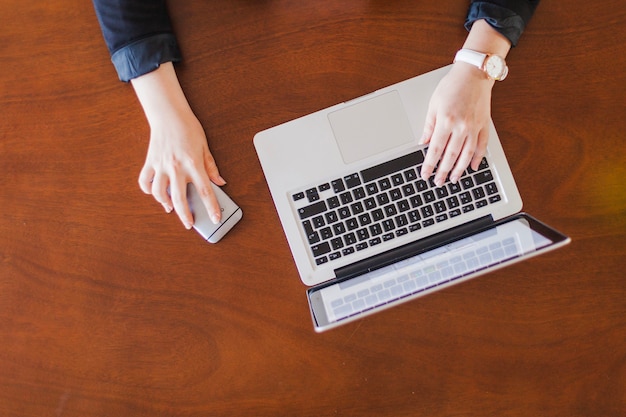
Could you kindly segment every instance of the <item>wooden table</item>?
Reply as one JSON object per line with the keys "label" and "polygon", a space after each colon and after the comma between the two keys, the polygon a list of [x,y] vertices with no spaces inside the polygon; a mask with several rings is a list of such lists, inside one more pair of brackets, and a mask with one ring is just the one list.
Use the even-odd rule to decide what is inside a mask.
{"label": "wooden table", "polygon": [[90,2],[11,0],[0,2],[0,181],[0,416],[626,416],[626,116],[624,101],[626,86],[626,8],[623,1],[543,1],[517,48],[509,54],[510,77],[493,91],[493,116],[528,211],[572,237],[570,246],[320,335],[313,332],[305,296],[252,144],[257,131],[450,63],[464,36],[465,1],[172,1],[172,16],[186,61],[177,69],[191,104],[203,124],[231,196],[245,210],[242,222],[218,245],[207,244],[138,189],[137,178],[145,156],[149,130],[131,87],[117,81]]}

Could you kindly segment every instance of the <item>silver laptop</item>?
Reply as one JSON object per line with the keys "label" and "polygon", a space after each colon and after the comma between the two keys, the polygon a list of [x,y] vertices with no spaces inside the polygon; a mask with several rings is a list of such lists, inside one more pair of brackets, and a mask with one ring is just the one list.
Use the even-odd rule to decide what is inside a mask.
{"label": "silver laptop", "polygon": [[494,127],[491,123],[487,153],[478,170],[468,169],[457,183],[446,182],[441,188],[419,177],[426,150],[416,144],[421,135],[431,94],[450,67],[444,67],[353,100],[327,108],[258,133],[254,139],[255,147],[302,282],[308,286],[307,294],[315,331],[324,331],[521,260],[567,244],[569,238],[522,212],[522,201]]}

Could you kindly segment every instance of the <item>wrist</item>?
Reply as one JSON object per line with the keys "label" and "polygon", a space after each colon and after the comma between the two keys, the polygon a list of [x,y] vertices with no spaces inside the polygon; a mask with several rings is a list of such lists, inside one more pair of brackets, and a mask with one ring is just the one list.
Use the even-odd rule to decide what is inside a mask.
{"label": "wrist", "polygon": [[163,64],[156,70],[131,80],[134,90],[143,109],[148,122],[152,128],[163,125],[184,124],[196,119],[179,83],[172,63],[168,62]]}

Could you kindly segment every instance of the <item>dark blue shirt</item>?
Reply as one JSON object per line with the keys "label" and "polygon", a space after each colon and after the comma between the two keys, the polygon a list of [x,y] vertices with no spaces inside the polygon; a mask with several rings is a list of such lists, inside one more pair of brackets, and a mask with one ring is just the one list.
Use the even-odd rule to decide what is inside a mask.
{"label": "dark blue shirt", "polygon": [[[157,69],[162,63],[181,61],[181,55],[172,27],[165,0],[93,0],[97,16],[113,63],[121,81],[127,81]],[[472,0],[464,26],[469,30],[476,20],[484,19],[515,46],[540,0]]]}

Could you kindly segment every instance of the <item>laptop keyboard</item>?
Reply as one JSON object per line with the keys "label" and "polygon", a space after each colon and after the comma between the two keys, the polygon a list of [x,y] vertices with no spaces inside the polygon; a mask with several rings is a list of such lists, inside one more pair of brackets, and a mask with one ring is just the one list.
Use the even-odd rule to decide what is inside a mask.
{"label": "laptop keyboard", "polygon": [[350,256],[358,252],[404,235],[447,221],[468,212],[499,202],[502,198],[491,169],[484,157],[477,171],[468,168],[457,183],[447,182],[439,188],[434,183],[434,175],[426,182],[419,175],[426,148],[357,172],[292,193],[292,198],[304,232],[307,237],[311,254],[316,264],[320,265]]}

